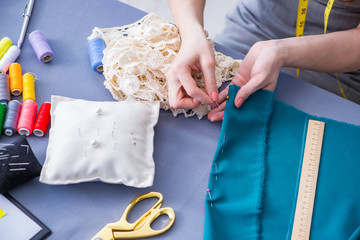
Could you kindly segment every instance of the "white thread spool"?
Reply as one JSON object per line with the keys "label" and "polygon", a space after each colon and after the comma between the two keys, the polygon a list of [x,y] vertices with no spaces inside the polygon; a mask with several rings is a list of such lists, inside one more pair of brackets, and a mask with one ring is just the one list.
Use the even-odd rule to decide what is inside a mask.
{"label": "white thread spool", "polygon": [[20,54],[20,48],[15,45],[12,45],[4,55],[0,61],[0,73],[6,73],[8,70],[12,62],[13,64]]}

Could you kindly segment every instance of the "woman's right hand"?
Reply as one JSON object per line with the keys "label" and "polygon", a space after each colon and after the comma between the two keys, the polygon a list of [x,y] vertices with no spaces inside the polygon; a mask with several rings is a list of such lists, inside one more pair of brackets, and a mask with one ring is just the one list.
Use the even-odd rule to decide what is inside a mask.
{"label": "woman's right hand", "polygon": [[[211,104],[218,100],[218,93],[215,76],[215,60],[213,48],[207,38],[203,28],[194,26],[190,34],[185,35],[188,37],[182,37],[182,42],[180,50],[175,60],[167,73],[169,105],[173,108],[183,108],[188,109],[197,107],[200,103]],[[202,72],[205,82],[206,93],[197,86],[192,76],[193,71],[198,71]]]}

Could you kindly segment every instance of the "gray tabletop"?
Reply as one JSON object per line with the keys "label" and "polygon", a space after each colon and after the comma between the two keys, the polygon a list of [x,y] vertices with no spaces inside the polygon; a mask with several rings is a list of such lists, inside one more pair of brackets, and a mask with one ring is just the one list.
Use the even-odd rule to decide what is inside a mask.
{"label": "gray tabletop", "polygon": [[[201,239],[203,234],[204,214],[204,202],[212,159],[216,149],[221,123],[212,123],[205,119],[199,120],[195,117],[186,119],[182,116],[174,118],[170,112],[161,111],[158,123],[155,128],[154,157],[156,168],[155,178],[153,187],[142,189],[98,182],[59,186],[45,185],[35,179],[10,191],[13,196],[52,230],[49,239],[89,239],[107,223],[117,221],[131,200],[141,194],[150,191],[158,191],[164,194],[164,206],[171,206],[176,214],[176,221],[171,230],[155,239]],[[38,104],[50,100],[50,95],[58,95],[89,100],[113,101],[110,93],[103,86],[104,76],[91,71],[87,50],[87,38],[94,27],[114,27],[131,23],[141,18],[145,13],[115,0],[36,0],[28,32],[38,29],[44,33],[54,53],[54,59],[49,64],[39,63],[26,37],[18,62],[22,64],[23,72],[35,72],[39,80],[36,83],[36,95]],[[360,125],[360,107],[341,98],[285,74],[281,74],[276,91],[277,98],[311,114],[330,118]],[[3,3],[0,9],[0,37],[8,36],[16,43],[22,24],[21,14],[27,1],[14,0]],[[40,163],[44,162],[48,138],[48,134],[42,138],[31,136],[27,138]],[[240,54],[218,45],[218,50],[233,57],[242,57]],[[6,140],[7,136],[2,136],[0,140]],[[166,218],[159,220],[167,222]]]}

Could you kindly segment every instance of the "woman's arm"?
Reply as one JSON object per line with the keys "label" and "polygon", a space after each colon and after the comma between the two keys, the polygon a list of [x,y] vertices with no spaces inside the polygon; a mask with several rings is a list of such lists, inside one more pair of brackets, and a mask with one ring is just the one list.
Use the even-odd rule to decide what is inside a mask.
{"label": "woman's arm", "polygon": [[[205,4],[205,0],[169,0],[169,4],[176,24],[179,30],[182,40],[182,44],[178,55],[171,67],[167,73],[167,77],[169,90],[169,103],[172,108],[192,108],[197,107],[200,103],[213,104],[213,102],[218,100],[218,94],[215,77],[215,59],[212,47],[207,39],[203,26],[203,12]],[[206,90],[207,94],[198,88],[192,76],[192,71],[201,71],[204,77]]]}
{"label": "woman's arm", "polygon": [[360,69],[360,24],[358,27],[350,30],[336,32],[323,35],[319,35],[307,36],[299,38],[291,38],[282,40],[278,40],[278,47],[282,56],[284,67],[291,67],[321,72],[326,72],[331,73],[352,71]]}

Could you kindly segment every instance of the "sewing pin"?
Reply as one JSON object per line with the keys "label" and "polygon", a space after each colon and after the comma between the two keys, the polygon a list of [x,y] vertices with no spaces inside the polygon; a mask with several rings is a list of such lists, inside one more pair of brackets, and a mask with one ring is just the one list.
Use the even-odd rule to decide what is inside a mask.
{"label": "sewing pin", "polygon": [[31,163],[25,163],[27,162],[23,163],[8,163],[9,166],[24,165],[28,165]]}
{"label": "sewing pin", "polygon": [[210,189],[207,189],[208,194],[210,199],[213,198],[211,196]]}
{"label": "sewing pin", "polygon": [[29,150],[29,145],[19,145],[22,147],[26,147],[27,149],[27,155]]}
{"label": "sewing pin", "polygon": [[221,109],[222,109],[220,105],[218,103],[214,102],[220,110]]}
{"label": "sewing pin", "polygon": [[[213,198],[211,196],[210,189],[207,189],[208,194],[210,199]],[[212,201],[210,204],[212,208],[213,206]]]}
{"label": "sewing pin", "polygon": [[18,168],[14,169],[9,169],[9,171],[24,171],[27,169],[25,168]]}

